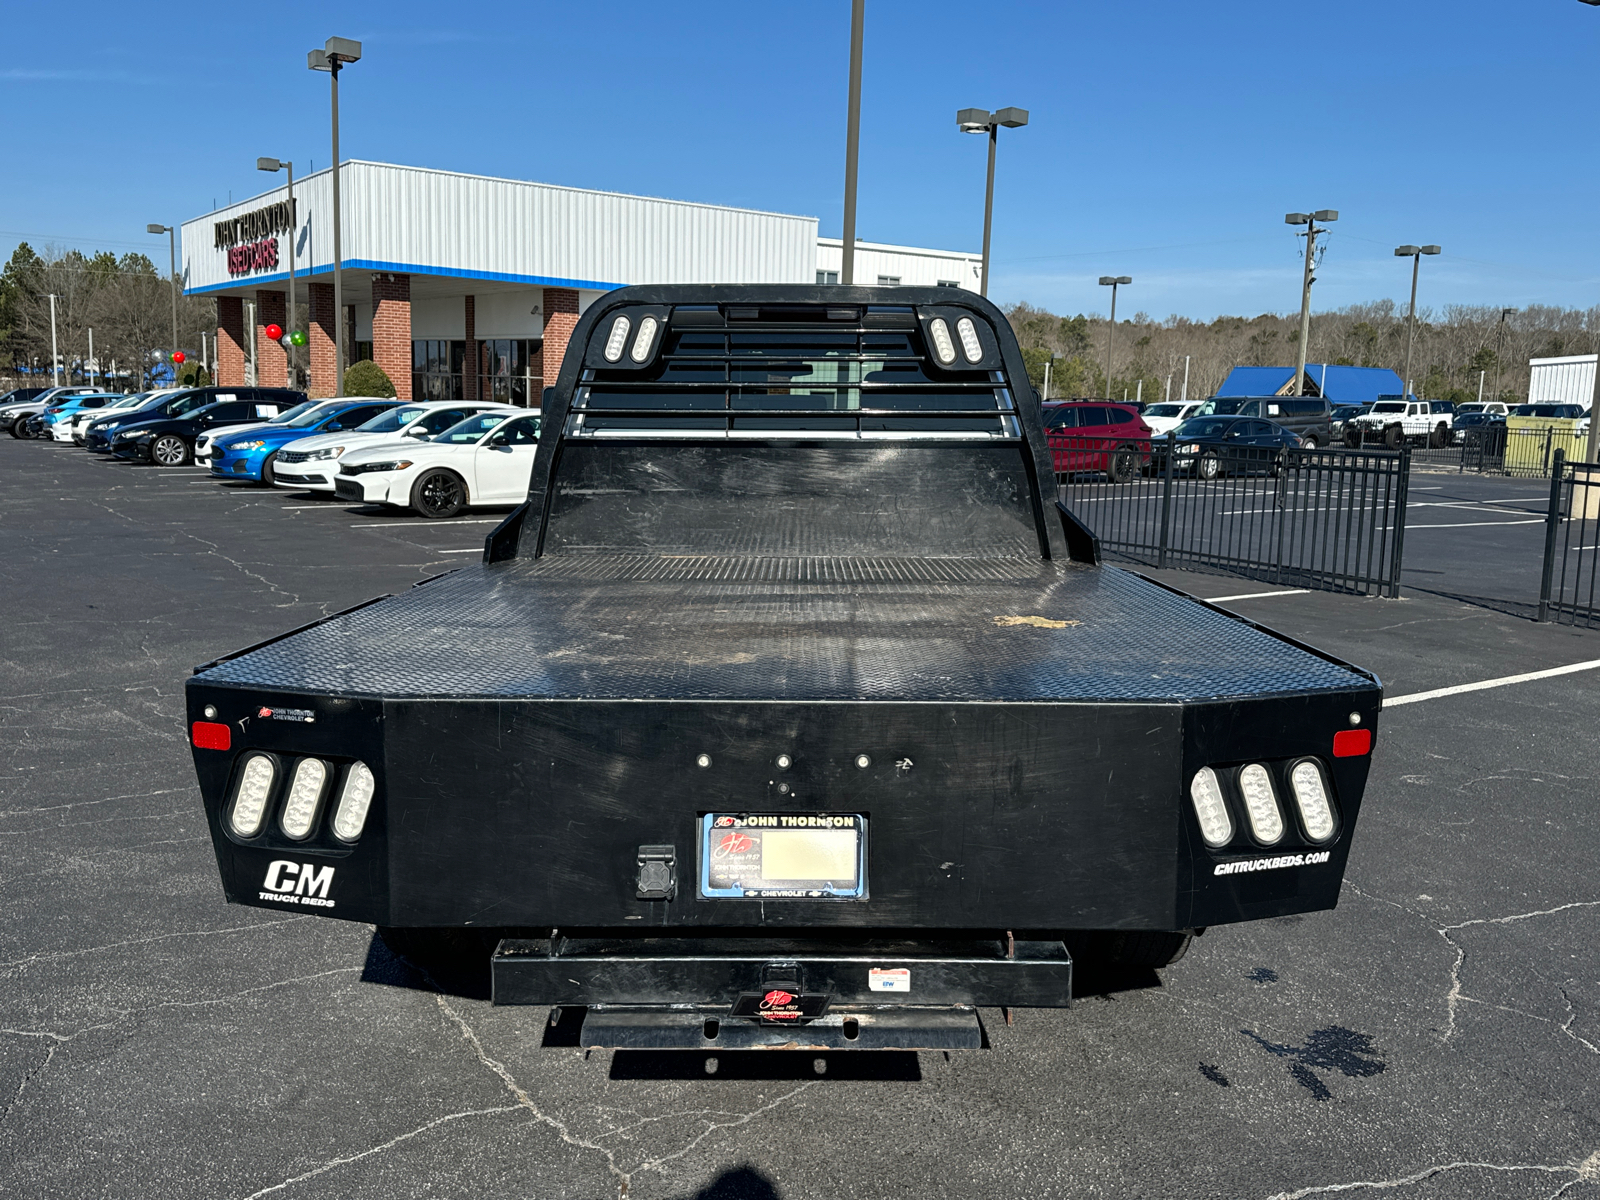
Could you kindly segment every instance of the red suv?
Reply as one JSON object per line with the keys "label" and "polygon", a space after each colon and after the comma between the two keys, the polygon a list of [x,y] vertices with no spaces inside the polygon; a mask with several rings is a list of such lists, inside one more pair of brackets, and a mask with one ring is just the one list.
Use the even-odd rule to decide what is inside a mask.
{"label": "red suv", "polygon": [[1087,401],[1044,402],[1043,417],[1056,475],[1102,471],[1111,482],[1127,482],[1150,460],[1152,431],[1132,405]]}

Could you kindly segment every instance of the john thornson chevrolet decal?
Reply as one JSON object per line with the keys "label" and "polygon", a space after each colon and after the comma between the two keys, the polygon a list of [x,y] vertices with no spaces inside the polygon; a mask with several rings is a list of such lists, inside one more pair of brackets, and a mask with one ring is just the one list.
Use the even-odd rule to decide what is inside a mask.
{"label": "john thornson chevrolet decal", "polygon": [[1246,860],[1217,864],[1214,869],[1213,876],[1220,876],[1327,863],[1331,856],[1330,850],[1300,854],[1290,854],[1267,858]]}

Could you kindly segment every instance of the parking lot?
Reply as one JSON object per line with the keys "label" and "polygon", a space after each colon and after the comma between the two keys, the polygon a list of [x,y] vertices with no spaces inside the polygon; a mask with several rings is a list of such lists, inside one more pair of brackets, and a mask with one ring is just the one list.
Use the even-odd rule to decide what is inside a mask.
{"label": "parking lot", "polygon": [[125,466],[68,447],[0,440],[4,767],[0,774],[0,1191],[39,1197],[642,1197],[761,1200],[863,1196],[1305,1197],[1328,1194],[1588,1200],[1600,1196],[1600,805],[1600,670],[1556,674],[1482,691],[1450,688],[1600,661],[1600,635],[1525,620],[1537,599],[1546,483],[1414,473],[1402,599],[1359,599],[1180,571],[1150,573],[1378,672],[1394,705],[1384,716],[1341,906],[1334,912],[1210,930],[1183,961],[1161,973],[1082,973],[1073,1010],[984,1013],[993,1048],[966,1054],[833,1055],[819,1078],[808,1055],[727,1055],[712,1079],[697,1055],[584,1052],[545,1030],[545,1011],[491,1007],[475,977],[432,979],[391,955],[368,927],[223,905],[184,732],[182,687],[192,665],[470,561],[499,514],[438,522],[210,480],[201,470]]}

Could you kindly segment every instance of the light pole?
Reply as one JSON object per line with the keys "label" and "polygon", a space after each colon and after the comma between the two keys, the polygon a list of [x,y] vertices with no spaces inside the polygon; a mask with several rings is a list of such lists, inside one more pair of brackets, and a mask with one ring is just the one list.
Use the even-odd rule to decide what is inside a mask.
{"label": "light pole", "polygon": [[1304,270],[1298,358],[1293,395],[1303,396],[1303,383],[1308,349],[1311,287],[1314,281],[1313,270],[1315,240],[1319,233],[1327,232],[1317,228],[1316,222],[1330,223],[1338,220],[1339,213],[1335,210],[1319,210],[1313,213],[1288,213],[1285,217],[1286,224],[1307,226],[1307,232],[1303,235],[1307,239]]}
{"label": "light pole", "polygon": [[1186,354],[1182,390],[1180,400],[1182,402],[1186,402],[1189,383],[1190,363],[1191,356]]}
{"label": "light pole", "polygon": [[[154,234],[166,233],[169,237],[169,267],[171,282],[172,335],[169,354],[177,352],[178,346],[177,296],[177,278],[175,266],[175,228],[150,222],[147,226],[147,232]],[[174,364],[174,383],[176,383],[176,364]]]}
{"label": "light pole", "polygon": [[285,338],[286,359],[289,369],[289,387],[295,387],[297,383],[293,355],[294,337],[298,327],[296,321],[295,258],[297,223],[293,190],[293,168],[291,162],[268,157],[258,157],[257,170],[276,173],[280,169],[287,172],[288,202],[290,217],[288,265],[288,289],[287,312],[288,333]]}
{"label": "light pole", "polygon": [[1111,400],[1112,357],[1115,329],[1115,319],[1117,288],[1121,285],[1131,284],[1131,277],[1123,276],[1115,277],[1102,275],[1099,279],[1099,285],[1112,287],[1111,312],[1108,334],[1106,377],[1106,398]]}
{"label": "light pole", "polygon": [[56,306],[57,295],[49,294],[51,325],[52,349],[52,386],[59,387],[60,383],[59,358],[57,350]]}
{"label": "light pole", "polygon": [[861,75],[863,48],[865,0],[853,0],[852,15],[850,71],[848,89],[847,146],[845,177],[844,220],[840,282],[844,285],[853,284],[859,142]]}
{"label": "light pole", "polygon": [[1441,253],[1441,247],[1437,245],[1416,246],[1412,245],[1402,245],[1394,250],[1395,257],[1413,257],[1413,273],[1408,320],[1408,337],[1402,393],[1402,401],[1408,399],[1411,391],[1411,377],[1414,342],[1416,299],[1420,261],[1422,255],[1437,255]]}
{"label": "light pole", "polygon": [[959,110],[956,117],[959,129],[966,133],[988,133],[989,141],[980,294],[986,297],[989,280],[993,193],[998,128],[1002,126],[1013,128],[1025,126],[1029,118],[1028,111],[1013,106],[991,112],[976,108]]}
{"label": "light pole", "polygon": [[334,289],[336,370],[335,397],[342,396],[346,353],[344,311],[342,297],[342,262],[340,184],[338,74],[344,64],[359,61],[361,57],[361,43],[350,39],[329,37],[323,49],[308,52],[308,69],[329,72],[331,91],[333,242],[333,285]]}

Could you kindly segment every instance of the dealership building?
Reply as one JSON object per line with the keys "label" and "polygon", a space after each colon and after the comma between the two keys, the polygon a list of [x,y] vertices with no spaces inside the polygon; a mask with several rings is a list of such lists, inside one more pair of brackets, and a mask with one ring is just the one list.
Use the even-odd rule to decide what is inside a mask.
{"label": "dealership building", "polygon": [[[286,348],[265,336],[270,323],[287,328],[289,265],[293,257],[298,318],[309,344],[293,349],[297,379],[314,398],[335,394],[335,321],[343,320],[349,361],[370,358],[385,370],[402,399],[493,399],[522,404],[537,403],[542,385],[553,383],[578,316],[601,292],[641,283],[838,283],[842,241],[819,237],[816,218],[350,160],[341,169],[343,314],[334,312],[331,172],[326,169],[295,181],[292,206],[285,186],[182,224],[182,276],[186,293],[215,295],[219,311],[213,367],[219,384],[281,386],[290,382]],[[981,287],[981,257],[973,254],[858,242],[854,277],[862,284]]]}

